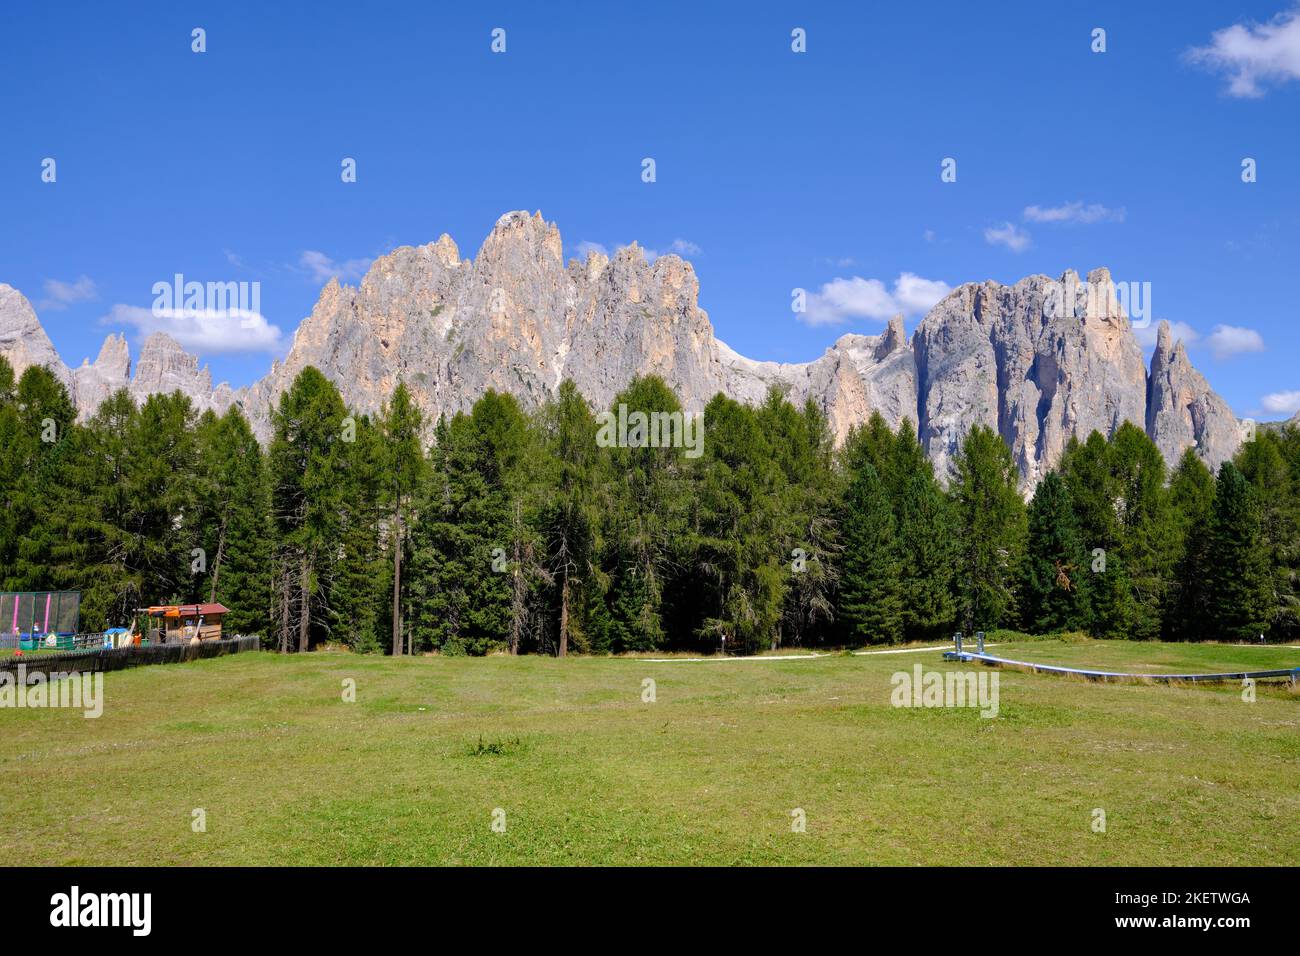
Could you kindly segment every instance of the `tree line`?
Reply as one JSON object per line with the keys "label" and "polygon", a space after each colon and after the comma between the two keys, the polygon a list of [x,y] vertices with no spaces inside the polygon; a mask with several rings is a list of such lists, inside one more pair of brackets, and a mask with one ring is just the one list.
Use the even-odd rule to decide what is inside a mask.
{"label": "tree line", "polygon": [[[497,651],[557,654],[671,650],[755,652],[775,647],[888,643],[945,638],[954,630],[1084,631],[1099,637],[1180,640],[1293,640],[1300,636],[1300,432],[1262,430],[1214,475],[1189,449],[1169,473],[1158,449],[1136,425],[1071,443],[1026,504],[1010,450],[998,433],[979,425],[966,434],[947,488],[938,480],[910,421],[893,430],[876,414],[836,449],[825,416],[812,401],[797,408],[775,389],[756,407],[717,394],[703,410],[703,449],[598,443],[598,415],[569,380],[539,409],[526,412],[511,395],[488,391],[467,411],[428,424],[402,383],[376,416],[351,413],[333,384],[314,367],[300,373],[272,413],[272,439],[262,448],[239,409],[198,414],[181,393],[151,395],[139,405],[122,389],[82,423],[62,383],[47,368],[29,367],[19,379],[0,357],[0,590],[82,590],[82,630],[125,624],[140,605],[218,600],[229,608],[226,631],[260,634],[268,647],[299,652],[333,641],[363,652],[481,654]],[[679,399],[661,378],[635,378],[612,402],[645,413],[683,413]]]}

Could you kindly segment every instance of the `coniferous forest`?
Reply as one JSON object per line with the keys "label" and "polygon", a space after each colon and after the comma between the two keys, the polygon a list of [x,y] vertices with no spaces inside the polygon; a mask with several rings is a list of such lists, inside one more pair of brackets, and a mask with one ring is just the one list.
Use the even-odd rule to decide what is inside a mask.
{"label": "coniferous forest", "polygon": [[[836,448],[823,415],[812,403],[797,409],[775,391],[757,408],[717,395],[704,409],[702,454],[679,447],[605,447],[597,441],[597,413],[567,380],[545,407],[529,412],[509,395],[488,391],[466,412],[428,424],[400,383],[378,416],[352,414],[326,376],[307,367],[278,402],[270,442],[262,447],[239,410],[197,415],[181,393],[150,396],[139,406],[122,390],[80,424],[64,385],[46,368],[29,367],[19,379],[0,357],[0,590],[81,590],[83,632],[126,624],[138,606],[216,600],[228,606],[227,632],[261,635],[267,648],[299,652],[333,642],[361,652],[479,654],[501,651],[555,654],[670,650],[755,652],[783,646],[838,646],[940,639],[957,630],[1079,631],[1111,639],[1296,641],[1300,633],[1300,431],[1262,429],[1213,475],[1191,450],[1169,464],[1137,425],[1074,441],[1025,503],[1010,450],[998,434],[980,426],[967,433],[948,487],[938,481],[910,422],[893,432],[877,415]],[[660,379],[634,379],[612,404],[649,412],[681,412],[677,396]]]}

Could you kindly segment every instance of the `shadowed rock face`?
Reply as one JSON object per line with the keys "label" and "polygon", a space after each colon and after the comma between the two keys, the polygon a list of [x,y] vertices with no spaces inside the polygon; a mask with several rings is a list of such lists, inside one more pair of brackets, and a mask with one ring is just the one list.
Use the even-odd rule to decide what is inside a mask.
{"label": "shadowed rock face", "polygon": [[[877,410],[893,428],[909,418],[941,477],[948,478],[962,438],[974,423],[992,427],[1008,441],[1027,491],[1054,465],[1071,435],[1111,434],[1125,419],[1145,427],[1170,464],[1190,445],[1213,467],[1232,454],[1239,440],[1238,422],[1162,327],[1150,374],[1104,268],[1082,280],[1072,271],[1055,280],[1039,275],[1008,286],[990,282],[961,285],[930,311],[908,341],[899,315],[878,335],[846,334],[814,362],[791,364],[750,361],[715,338],[708,316],[698,305],[698,281],[690,263],[670,254],[649,262],[635,243],[610,257],[598,253],[564,264],[559,230],[536,213],[512,212],[501,217],[473,259],[463,259],[450,236],[420,247],[402,247],[377,260],[356,288],[331,280],[298,330],[286,358],[249,389],[212,388],[208,371],[164,334],[145,341],[129,387],[134,397],[180,388],[201,409],[241,404],[262,440],[271,434],[271,409],[302,369],[313,364],[335,382],[349,406],[362,413],[376,413],[401,379],[430,419],[468,409],[487,388],[511,392],[530,408],[542,403],[567,376],[596,407],[606,407],[634,375],[659,374],[676,390],[687,410],[699,411],[719,391],[756,403],[776,384],[797,404],[810,399],[825,411],[837,442]],[[69,385],[84,416],[127,378],[131,365],[123,338],[110,336],[97,360],[72,372],[63,366],[25,298],[0,284],[0,350],[18,365],[49,364]]]}

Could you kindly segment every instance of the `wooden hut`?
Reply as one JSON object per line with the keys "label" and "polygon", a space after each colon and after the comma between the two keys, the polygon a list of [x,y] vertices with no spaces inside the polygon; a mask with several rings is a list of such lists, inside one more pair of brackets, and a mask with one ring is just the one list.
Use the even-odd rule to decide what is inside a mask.
{"label": "wooden hut", "polygon": [[201,604],[153,606],[141,610],[151,618],[149,631],[151,640],[157,640],[167,643],[189,643],[195,636],[202,640],[219,639],[222,635],[222,620],[229,609],[218,603],[205,603]]}

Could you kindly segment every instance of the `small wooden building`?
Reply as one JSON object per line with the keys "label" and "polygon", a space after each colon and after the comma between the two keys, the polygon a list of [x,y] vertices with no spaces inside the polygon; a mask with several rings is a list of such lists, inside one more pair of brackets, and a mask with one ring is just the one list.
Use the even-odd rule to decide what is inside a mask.
{"label": "small wooden building", "polygon": [[158,640],[167,643],[189,643],[195,636],[202,640],[219,639],[222,635],[222,620],[229,609],[218,603],[205,603],[201,604],[154,606],[144,609],[151,619],[149,628],[151,641]]}

